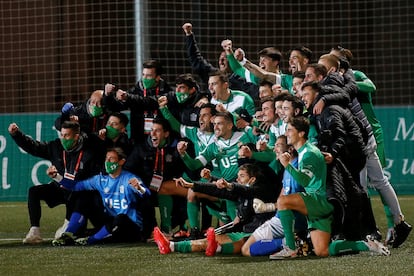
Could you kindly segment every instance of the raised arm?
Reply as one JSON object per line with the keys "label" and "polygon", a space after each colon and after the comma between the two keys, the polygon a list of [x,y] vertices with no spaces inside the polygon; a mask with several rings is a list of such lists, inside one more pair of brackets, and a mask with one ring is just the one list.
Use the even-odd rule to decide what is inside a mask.
{"label": "raised arm", "polygon": [[203,162],[196,158],[196,159],[190,157],[186,151],[187,149],[187,144],[189,143],[182,141],[180,141],[177,145],[177,150],[181,157],[185,165],[191,170],[196,170],[206,165],[207,164],[203,164]]}
{"label": "raised arm", "polygon": [[18,146],[28,153],[34,156],[49,160],[50,160],[50,156],[48,148],[48,143],[36,141],[29,136],[22,133],[16,123],[11,123],[8,128],[9,133]]}
{"label": "raised arm", "polygon": [[244,67],[248,69],[252,74],[258,78],[258,79],[265,80],[272,83],[273,84],[281,84],[281,75],[276,73],[270,72],[267,71],[261,68],[257,65],[248,60],[246,60],[246,62],[244,65]]}
{"label": "raised arm", "polygon": [[191,66],[195,73],[199,75],[203,82],[207,84],[208,82],[210,72],[218,70],[219,69],[215,67],[210,63],[202,56],[196,40],[194,35],[192,31],[192,23],[185,23],[182,27],[185,34],[185,45],[187,56]]}

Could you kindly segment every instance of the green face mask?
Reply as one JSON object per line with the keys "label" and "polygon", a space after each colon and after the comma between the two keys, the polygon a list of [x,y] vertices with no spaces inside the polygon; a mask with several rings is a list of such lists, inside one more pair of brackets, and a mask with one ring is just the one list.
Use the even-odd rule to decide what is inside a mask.
{"label": "green face mask", "polygon": [[75,142],[75,139],[71,138],[73,139],[63,139],[62,137],[61,142],[61,143],[64,149],[67,150],[71,149],[73,146]]}
{"label": "green face mask", "polygon": [[156,82],[155,78],[147,79],[148,78],[143,78],[142,81],[143,85],[145,89],[151,88],[155,86]]}
{"label": "green face mask", "polygon": [[92,116],[93,117],[97,117],[103,114],[103,108],[99,106],[91,105],[89,105],[90,112]]}
{"label": "green face mask", "polygon": [[120,133],[118,129],[116,129],[111,126],[107,125],[106,128],[107,132],[106,130],[106,136],[110,139],[112,140],[113,139],[119,136]]}
{"label": "green face mask", "polygon": [[119,163],[117,162],[105,162],[105,169],[108,174],[112,174],[113,173],[118,169],[119,165]]}
{"label": "green face mask", "polygon": [[178,103],[182,103],[186,101],[189,97],[190,94],[187,92],[180,92],[176,91],[176,93],[175,93]]}

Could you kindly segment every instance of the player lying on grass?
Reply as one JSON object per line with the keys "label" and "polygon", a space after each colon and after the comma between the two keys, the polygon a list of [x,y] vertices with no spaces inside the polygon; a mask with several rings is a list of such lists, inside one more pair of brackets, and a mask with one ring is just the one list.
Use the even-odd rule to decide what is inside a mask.
{"label": "player lying on grass", "polygon": [[[225,231],[244,231],[246,227],[237,227],[240,226],[245,226],[252,221],[255,214],[253,208],[253,199],[256,193],[256,187],[260,185],[258,182],[263,182],[260,171],[257,167],[251,164],[245,164],[240,167],[237,179],[237,183],[230,183],[220,178],[215,184],[211,183],[202,183],[198,182],[192,183],[186,181],[182,178],[176,179],[176,184],[184,187],[193,189],[196,191],[204,192],[214,196],[218,196],[232,199],[238,201],[237,216],[233,221],[227,225],[231,226]],[[154,238],[161,254],[167,254],[174,251],[186,253],[191,252],[200,252],[205,251],[207,256],[213,256],[217,251],[226,254],[236,254],[241,252],[241,248],[250,233],[243,232],[221,233],[222,228],[217,229],[211,228],[208,229],[206,239],[193,240],[176,242],[170,242],[162,233],[157,226],[154,230]]]}

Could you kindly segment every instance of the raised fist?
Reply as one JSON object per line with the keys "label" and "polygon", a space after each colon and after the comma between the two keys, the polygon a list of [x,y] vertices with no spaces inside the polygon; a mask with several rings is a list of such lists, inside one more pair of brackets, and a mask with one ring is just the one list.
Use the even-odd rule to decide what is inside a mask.
{"label": "raised fist", "polygon": [[182,27],[186,35],[188,36],[192,34],[192,24],[190,23],[185,23]]}
{"label": "raised fist", "polygon": [[74,110],[74,105],[70,102],[68,102],[64,104],[61,111],[63,115],[64,114],[68,114]]}
{"label": "raised fist", "polygon": [[226,51],[226,54],[232,53],[232,41],[228,39],[224,40],[221,43],[221,45],[224,51]]}

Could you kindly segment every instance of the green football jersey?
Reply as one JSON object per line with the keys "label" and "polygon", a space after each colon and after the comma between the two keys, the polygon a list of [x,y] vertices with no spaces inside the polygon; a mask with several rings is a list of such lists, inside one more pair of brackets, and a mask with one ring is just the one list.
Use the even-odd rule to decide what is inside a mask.
{"label": "green football jersey", "polygon": [[237,176],[239,166],[238,165],[238,151],[240,145],[253,142],[250,137],[246,133],[242,132],[234,132],[231,138],[227,140],[220,138],[216,138],[214,143],[209,144],[196,158],[205,166],[207,163],[212,162],[213,167],[218,169],[222,177],[227,181],[234,181]]}
{"label": "green football jersey", "polygon": [[298,150],[298,169],[294,168],[290,163],[286,168],[292,176],[300,185],[304,187],[307,193],[316,193],[322,196],[326,196],[326,185],[327,169],[325,161],[323,156],[319,149],[308,141]]}

